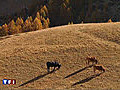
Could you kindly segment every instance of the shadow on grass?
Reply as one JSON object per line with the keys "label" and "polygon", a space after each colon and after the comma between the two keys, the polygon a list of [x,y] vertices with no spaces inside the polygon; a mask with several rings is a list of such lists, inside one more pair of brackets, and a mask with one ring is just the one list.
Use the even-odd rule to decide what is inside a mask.
{"label": "shadow on grass", "polygon": [[96,74],[86,78],[87,79],[84,79],[80,81],[73,84],[72,86],[76,86],[75,85],[84,83],[89,81],[101,75],[103,72],[102,73]]}
{"label": "shadow on grass", "polygon": [[35,81],[48,75],[60,69],[58,67],[57,69],[50,72],[44,74],[36,77],[18,86],[20,87],[25,85],[29,83],[31,83]]}
{"label": "shadow on grass", "polygon": [[72,76],[78,73],[83,71],[88,68],[92,67],[94,65],[90,65],[77,71],[65,77],[64,78],[64,79]]}

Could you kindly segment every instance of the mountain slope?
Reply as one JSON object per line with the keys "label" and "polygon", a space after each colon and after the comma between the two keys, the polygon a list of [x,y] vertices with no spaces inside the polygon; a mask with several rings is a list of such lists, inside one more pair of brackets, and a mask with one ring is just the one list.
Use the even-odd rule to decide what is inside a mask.
{"label": "mountain slope", "polygon": [[[5,78],[14,79],[18,80],[17,81],[16,85],[1,85],[0,83],[0,88],[24,88],[47,89],[66,89],[75,88],[75,89],[79,88],[84,89],[89,88],[105,88],[103,89],[109,88],[116,89],[120,88],[120,23],[106,23],[96,24],[92,23],[94,24],[84,24],[68,25],[59,27],[49,28],[44,30],[20,34],[11,36],[8,38],[5,37],[0,40],[0,74],[0,78],[1,80]],[[99,63],[100,64],[104,64],[102,65],[106,68],[106,72],[101,75],[97,74],[97,76],[94,76],[93,69],[94,68],[90,68],[86,67],[86,63],[85,58],[88,56],[94,56],[98,59]],[[48,61],[58,61],[62,66],[60,69],[52,73],[48,74],[47,75],[46,62]],[[100,72],[95,72],[98,73]]]}

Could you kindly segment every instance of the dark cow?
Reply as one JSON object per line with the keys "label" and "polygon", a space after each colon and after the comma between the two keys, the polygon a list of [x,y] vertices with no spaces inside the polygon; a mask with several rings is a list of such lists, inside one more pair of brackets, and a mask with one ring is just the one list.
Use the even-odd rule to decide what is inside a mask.
{"label": "dark cow", "polygon": [[58,70],[61,66],[62,65],[57,62],[48,62],[46,63],[47,67],[47,71],[50,72],[50,67],[54,67],[54,69],[53,69],[54,71],[57,66],[58,68]]}

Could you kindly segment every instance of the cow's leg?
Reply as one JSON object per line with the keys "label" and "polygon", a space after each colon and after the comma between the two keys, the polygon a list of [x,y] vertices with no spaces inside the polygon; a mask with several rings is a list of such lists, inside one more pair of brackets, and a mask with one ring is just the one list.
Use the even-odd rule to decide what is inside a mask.
{"label": "cow's leg", "polygon": [[55,70],[55,65],[53,70],[54,72]]}

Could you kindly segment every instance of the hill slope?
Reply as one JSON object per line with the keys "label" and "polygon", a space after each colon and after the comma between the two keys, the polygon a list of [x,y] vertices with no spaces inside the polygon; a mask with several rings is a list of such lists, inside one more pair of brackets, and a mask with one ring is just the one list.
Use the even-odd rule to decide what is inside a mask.
{"label": "hill slope", "polygon": [[[102,23],[100,24],[80,24],[65,26],[50,28],[44,30],[26,33],[10,36],[10,38],[1,38],[0,43],[0,80],[7,78],[12,79],[16,79],[17,81],[16,85],[4,85],[0,84],[0,88],[20,88],[53,89],[60,89],[79,88],[84,89],[89,88],[109,88],[116,89],[120,88],[120,23]],[[91,68],[87,68],[85,58],[88,56],[94,56],[99,60],[99,64],[103,64],[106,69],[106,72],[101,75],[94,76],[93,69]],[[49,61],[57,61],[61,63],[62,67],[58,70],[52,73],[48,74],[47,75],[46,62]]]}

